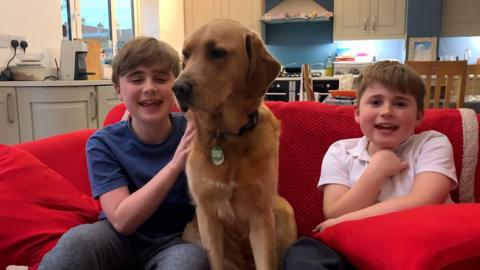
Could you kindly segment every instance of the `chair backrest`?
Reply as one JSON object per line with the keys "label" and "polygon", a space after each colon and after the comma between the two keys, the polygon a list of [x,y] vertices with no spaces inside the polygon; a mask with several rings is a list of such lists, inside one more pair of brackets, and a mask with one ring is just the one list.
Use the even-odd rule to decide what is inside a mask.
{"label": "chair backrest", "polygon": [[467,70],[467,87],[466,91],[467,95],[480,95],[480,64],[471,64],[473,65],[468,65]]}
{"label": "chair backrest", "polygon": [[[464,103],[466,85],[467,71],[467,61],[407,61],[406,64],[418,72],[424,80],[426,88],[425,102],[424,103],[425,108],[449,108],[451,102],[450,100],[453,95],[455,98],[455,108],[462,108]],[[433,104],[432,101],[432,88],[433,90]]]}

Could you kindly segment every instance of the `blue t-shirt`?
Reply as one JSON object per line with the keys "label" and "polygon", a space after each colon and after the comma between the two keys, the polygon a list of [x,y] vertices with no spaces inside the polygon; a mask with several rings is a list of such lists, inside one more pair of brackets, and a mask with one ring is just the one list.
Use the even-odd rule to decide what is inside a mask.
{"label": "blue t-shirt", "polygon": [[[171,113],[172,131],[162,144],[145,144],[138,139],[131,129],[128,121],[122,121],[99,130],[92,135],[87,142],[87,155],[88,171],[93,195],[96,199],[103,194],[123,186],[127,186],[131,194],[143,186],[157,174],[172,158],[186,129],[186,119],[182,113]],[[183,231],[184,227],[193,217],[194,209],[189,196],[185,172],[182,172],[162,203],[149,219],[136,230],[140,233],[154,238]],[[106,219],[103,211],[100,215],[100,219]]]}

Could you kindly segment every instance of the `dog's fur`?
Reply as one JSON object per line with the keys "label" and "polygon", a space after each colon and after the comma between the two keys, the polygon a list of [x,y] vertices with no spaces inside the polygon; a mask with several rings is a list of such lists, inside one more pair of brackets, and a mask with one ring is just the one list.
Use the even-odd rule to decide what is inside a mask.
{"label": "dog's fur", "polygon": [[[212,269],[261,269],[270,270],[279,268],[283,252],[296,238],[296,226],[292,209],[288,202],[277,194],[279,127],[279,122],[271,112],[263,103],[263,96],[280,69],[279,63],[267,52],[263,43],[256,34],[236,21],[220,19],[208,23],[190,35],[185,42],[183,50],[184,60],[184,67],[173,88],[180,108],[184,111],[190,109],[186,115],[196,124],[197,132],[186,166],[189,188],[195,204],[198,229],[195,221],[187,226],[183,237],[190,241],[195,241],[195,234],[199,232],[202,246],[207,250]],[[210,150],[214,145],[222,147],[225,159],[221,165],[214,165],[211,160]],[[246,131],[241,128],[253,125],[253,129]]]}

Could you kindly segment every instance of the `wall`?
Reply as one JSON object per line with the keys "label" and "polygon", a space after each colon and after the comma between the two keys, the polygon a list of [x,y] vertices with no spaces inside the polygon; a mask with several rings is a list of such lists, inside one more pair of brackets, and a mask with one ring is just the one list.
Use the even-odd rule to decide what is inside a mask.
{"label": "wall", "polygon": [[439,43],[438,54],[441,59],[453,59],[457,57],[461,60],[465,59],[464,58],[465,49],[470,49],[471,53],[471,57],[468,63],[473,65],[480,57],[480,36],[475,37],[444,37],[439,39]]}
{"label": "wall", "polygon": [[[15,35],[24,36],[29,45],[26,52],[37,53],[45,51],[51,53],[51,58],[46,64],[51,67],[56,67],[52,58],[57,58],[59,63],[60,49],[60,44],[62,39],[61,26],[61,13],[59,0],[15,0],[13,1],[1,0],[0,16],[1,20],[0,29],[0,34]],[[0,48],[0,66],[3,70],[8,61],[13,55],[13,49]]]}
{"label": "wall", "polygon": [[173,0],[160,0],[159,7],[159,12],[160,16],[159,20],[160,34],[160,39],[168,43],[172,46],[180,53],[183,46],[184,37],[185,35],[184,18],[184,6],[183,1]]}

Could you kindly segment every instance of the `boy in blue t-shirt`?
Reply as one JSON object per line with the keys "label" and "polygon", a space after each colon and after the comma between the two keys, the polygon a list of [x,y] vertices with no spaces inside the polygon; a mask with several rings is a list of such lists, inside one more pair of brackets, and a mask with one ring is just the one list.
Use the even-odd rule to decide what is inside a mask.
{"label": "boy in blue t-shirt", "polygon": [[99,199],[102,209],[99,221],[93,224],[84,224],[76,227],[64,234],[55,248],[44,257],[39,269],[208,269],[208,259],[201,247],[181,241],[181,237],[184,227],[194,216],[194,208],[191,204],[184,169],[186,160],[195,131],[194,127],[186,119],[182,113],[171,113],[174,97],[171,88],[180,71],[179,57],[176,51],[169,45],[153,38],[140,37],[127,42],[114,59],[112,78],[116,91],[130,113],[130,119],[106,127],[93,134],[87,143],[87,161],[93,196]]}

